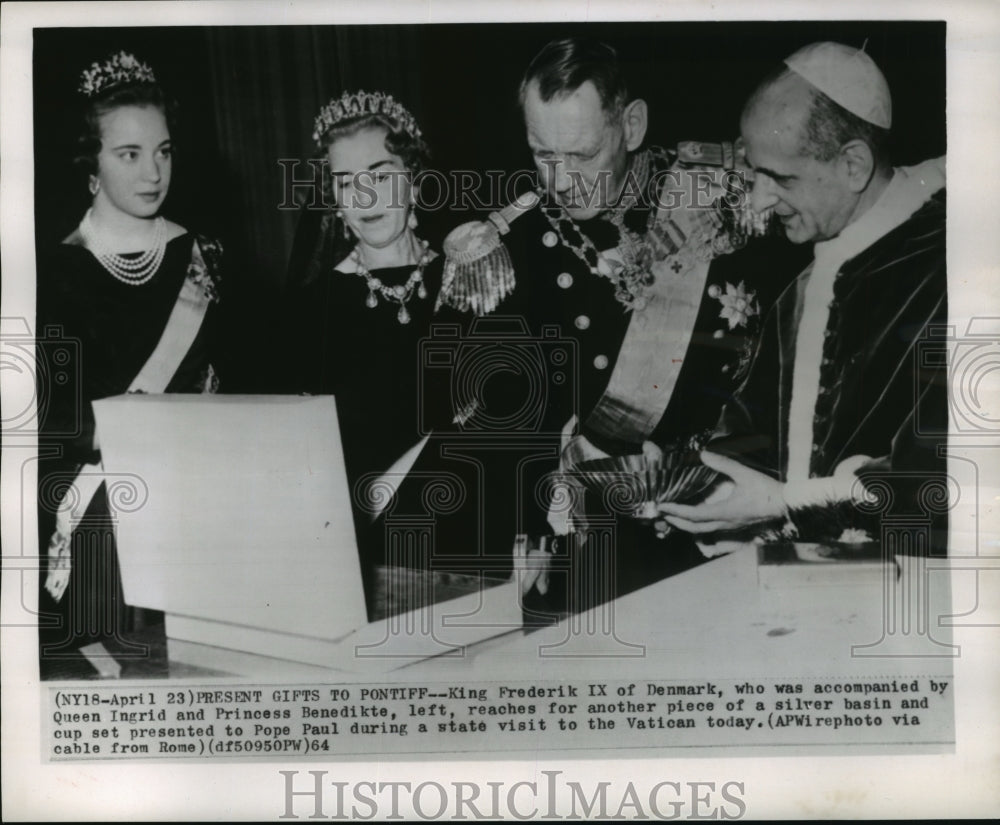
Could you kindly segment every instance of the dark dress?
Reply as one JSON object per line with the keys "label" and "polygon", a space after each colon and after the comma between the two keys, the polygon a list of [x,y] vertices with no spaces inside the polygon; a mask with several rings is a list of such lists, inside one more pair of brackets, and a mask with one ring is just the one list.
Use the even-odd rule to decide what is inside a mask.
{"label": "dark dress", "polygon": [[[372,525],[371,510],[357,486],[382,474],[422,438],[431,417],[420,407],[427,394],[422,386],[421,347],[429,332],[436,297],[441,281],[441,257],[427,264],[422,275],[427,297],[421,298],[414,292],[405,305],[411,320],[404,324],[396,318],[400,305],[378,294],[376,307],[366,306],[369,291],[364,277],[331,268],[318,272],[311,281],[293,288],[288,307],[288,325],[296,356],[290,360],[298,365],[287,392],[334,395],[349,485],[367,595],[371,606],[373,568],[386,562],[381,521]],[[405,284],[416,268],[411,265],[375,270],[370,273],[387,286]]]}
{"label": "dark dress", "polygon": [[[114,278],[84,246],[67,242],[38,255],[37,307],[39,418],[39,546],[43,557],[53,532],[61,489],[83,465],[100,461],[99,451],[94,449],[94,418],[90,401],[125,393],[159,342],[191,264],[194,236],[186,233],[168,242],[161,265],[152,279],[141,285],[127,285]],[[149,655],[126,638],[137,622],[137,613],[124,605],[114,545],[113,520],[103,486],[95,494],[83,520],[72,536],[72,571],[68,587],[58,603],[40,586],[40,657],[42,678],[92,677],[94,670],[77,651],[81,646],[100,640],[128,672],[130,664],[142,670],[151,666]],[[217,382],[212,365],[216,305],[213,301],[195,339],[167,387],[166,392],[213,392]],[[217,276],[222,249],[215,242],[198,237],[200,251],[213,285]],[[40,585],[47,578],[44,568],[40,574]]]}

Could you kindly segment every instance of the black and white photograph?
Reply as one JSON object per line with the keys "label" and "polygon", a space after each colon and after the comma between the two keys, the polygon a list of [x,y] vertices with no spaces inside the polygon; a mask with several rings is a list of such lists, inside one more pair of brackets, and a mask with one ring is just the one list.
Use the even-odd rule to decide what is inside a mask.
{"label": "black and white photograph", "polygon": [[3,705],[5,819],[855,818],[995,815],[998,560],[1000,313],[995,191],[1000,16],[985,3],[958,3],[964,13],[897,4],[762,8],[697,3],[454,7],[199,3],[5,3],[3,19],[0,387],[3,393]]}

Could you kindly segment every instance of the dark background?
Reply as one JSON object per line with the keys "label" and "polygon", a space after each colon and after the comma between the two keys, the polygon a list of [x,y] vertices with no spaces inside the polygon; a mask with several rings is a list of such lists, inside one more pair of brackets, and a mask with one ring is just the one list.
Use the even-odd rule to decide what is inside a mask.
{"label": "dark background", "polygon": [[[893,158],[901,166],[945,153],[945,24],[941,22],[835,22],[501,24],[35,29],[34,42],[35,218],[38,247],[57,243],[78,224],[89,201],[85,178],[71,164],[81,102],[76,90],[82,70],[123,48],[152,66],[160,83],[180,102],[173,184],[164,214],[195,231],[221,238],[226,251],[225,304],[228,310],[229,391],[255,391],[266,356],[271,309],[282,292],[297,212],[277,208],[286,198],[279,159],[312,157],[312,121],[320,106],[346,89],[380,90],[393,94],[415,114],[433,151],[432,166],[446,174],[455,169],[531,169],[515,95],[521,75],[535,53],[549,40],[573,34],[594,35],[618,48],[634,95],[648,100],[651,116],[647,142],[668,146],[685,139],[718,140],[735,138],[743,101],[764,74],[801,46],[824,39],[865,47],[885,73],[894,96]],[[472,214],[440,211],[421,216],[424,231],[435,240]]]}

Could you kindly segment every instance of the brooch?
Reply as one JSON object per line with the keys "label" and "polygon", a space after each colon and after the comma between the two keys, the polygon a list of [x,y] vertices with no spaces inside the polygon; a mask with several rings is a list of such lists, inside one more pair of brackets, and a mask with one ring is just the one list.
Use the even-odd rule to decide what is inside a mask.
{"label": "brooch", "polygon": [[740,327],[745,327],[751,317],[759,315],[759,308],[756,302],[756,293],[747,291],[744,282],[741,281],[736,287],[727,281],[724,294],[718,285],[711,285],[708,289],[709,296],[720,301],[722,308],[718,316],[726,320],[730,331]]}

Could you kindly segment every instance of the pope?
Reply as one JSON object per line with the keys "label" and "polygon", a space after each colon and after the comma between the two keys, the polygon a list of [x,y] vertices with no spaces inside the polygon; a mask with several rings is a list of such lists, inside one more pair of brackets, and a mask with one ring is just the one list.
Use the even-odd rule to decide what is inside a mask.
{"label": "pope", "polygon": [[892,523],[885,514],[910,520],[901,552],[946,552],[948,496],[944,451],[947,441],[947,381],[944,331],[947,320],[944,157],[906,168],[893,168],[887,149],[893,105],[886,79],[869,54],[839,43],[814,43],[796,52],[758,86],[744,107],[740,126],[748,163],[756,173],[751,198],[755,209],[771,211],[792,243],[813,245],[813,261],[780,296],[767,320],[747,380],[727,407],[703,461],[729,479],[700,505],[663,504],[660,509],[669,524],[698,535],[772,531],[809,540],[876,541]]}

